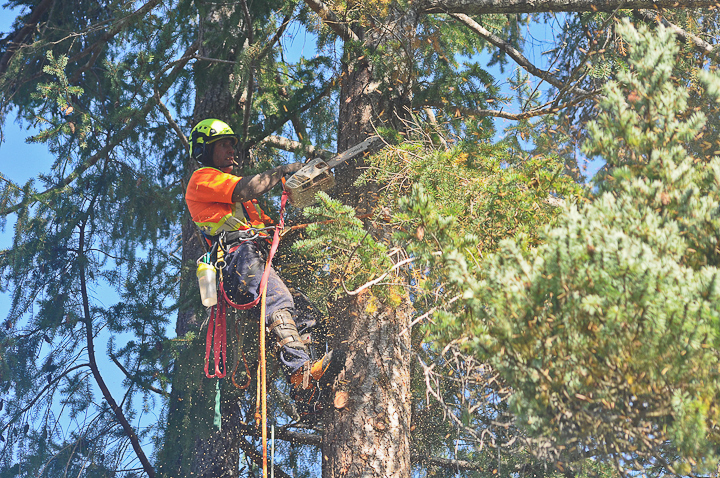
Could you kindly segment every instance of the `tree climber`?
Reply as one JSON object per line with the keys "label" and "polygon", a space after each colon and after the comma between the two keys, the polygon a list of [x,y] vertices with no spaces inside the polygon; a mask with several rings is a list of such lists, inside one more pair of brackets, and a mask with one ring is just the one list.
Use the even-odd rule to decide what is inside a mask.
{"label": "tree climber", "polygon": [[[204,119],[192,129],[190,143],[190,156],[199,162],[202,167],[193,173],[186,190],[186,202],[192,218],[202,232],[210,246],[220,241],[226,253],[222,269],[224,289],[229,299],[236,303],[249,303],[260,295],[260,283],[266,264],[269,235],[255,231],[274,223],[258,205],[257,200],[279,182],[283,176],[294,173],[302,167],[302,163],[286,164],[252,176],[242,177],[231,174],[235,164],[235,147],[238,141],[233,131],[225,122],[215,119]],[[271,268],[267,285],[265,322],[269,333],[273,333],[277,339],[276,356],[291,387],[293,399],[297,402],[300,415],[316,412],[322,390],[337,374],[344,361],[339,353],[330,352],[313,363],[308,345],[311,341],[310,330],[316,321],[297,316],[293,295],[275,271]]]}

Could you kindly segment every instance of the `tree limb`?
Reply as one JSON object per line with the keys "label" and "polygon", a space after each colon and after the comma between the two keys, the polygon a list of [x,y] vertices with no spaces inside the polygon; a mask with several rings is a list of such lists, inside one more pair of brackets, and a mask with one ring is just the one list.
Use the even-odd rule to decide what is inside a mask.
{"label": "tree limb", "polygon": [[148,384],[143,383],[142,381],[128,371],[117,359],[114,354],[110,354],[110,358],[129,380],[142,388],[147,389],[154,392],[169,398],[169,393],[165,392],[165,391]]}
{"label": "tree limb", "polygon": [[338,80],[334,78],[326,85],[324,89],[299,108],[289,111],[279,118],[272,118],[262,125],[262,130],[255,134],[254,135],[255,138],[260,138],[255,142],[248,142],[245,146],[251,147],[260,142],[287,122],[291,120],[292,116],[297,115],[306,111],[318,103],[324,98],[329,95]]}
{"label": "tree limb", "polygon": [[26,38],[35,30],[40,17],[46,13],[50,9],[55,0],[42,0],[33,10],[27,23],[13,35],[12,39],[8,43],[7,49],[0,59],[0,76],[5,73],[10,62],[19,49],[20,45],[24,43]]}
{"label": "tree limb", "polygon": [[306,0],[305,2],[321,19],[321,20],[343,40],[346,41],[350,40],[355,41],[360,41],[360,39],[355,33],[347,24],[340,21],[335,13],[326,5],[320,0]]}
{"label": "tree limb", "polygon": [[[92,321],[85,277],[85,270],[83,266],[80,271],[80,275],[81,295],[83,307],[86,336],[87,350],[90,368],[97,384],[101,391],[105,400],[113,412],[116,418],[121,425],[125,434],[130,441],[133,449],[149,478],[155,478],[155,470],[145,454],[140,443],[137,435],[125,416],[121,408],[117,405],[100,372],[96,361],[94,347],[94,336],[92,326]],[[85,245],[85,229],[86,223],[80,224],[79,241],[79,250],[83,252]]]}
{"label": "tree limb", "polygon": [[[254,87],[254,76],[257,63],[257,59],[252,59],[248,71],[248,77],[245,91],[242,96],[244,98],[243,111],[243,117],[242,132],[240,142],[244,145],[247,140],[252,104],[252,99]],[[247,30],[247,43],[249,47],[252,47],[254,40],[254,35],[252,23],[252,18],[246,0],[241,0],[241,4],[245,19]]]}
{"label": "tree limb", "polygon": [[78,369],[91,366],[87,363],[83,363],[69,368],[54,378],[29,402],[27,406],[17,412],[14,417],[7,422],[0,430],[0,434],[4,432],[10,425],[22,415],[33,407],[38,400],[43,396],[45,392],[57,382],[66,376],[71,372]]}
{"label": "tree limb", "polygon": [[287,138],[275,135],[271,135],[264,138],[261,142],[285,151],[300,153],[312,157],[317,157],[319,156],[328,159],[334,155],[332,152],[318,148],[310,144],[306,144]]}
{"label": "tree limb", "polygon": [[90,60],[73,74],[69,81],[71,83],[77,82],[82,74],[93,66],[102,51],[103,48],[107,46],[110,40],[127,26],[133,18],[145,15],[153,9],[162,0],[149,0],[147,3],[123,18],[113,25],[111,29],[95,42],[68,60],[69,64],[77,63],[83,57],[92,53]]}
{"label": "tree limb", "polygon": [[[549,72],[536,67],[521,53],[501,38],[486,29],[473,19],[464,14],[451,14],[451,16],[462,22],[474,32],[490,43],[494,45],[511,57],[515,62],[531,74],[544,80],[556,87],[560,89],[565,88],[566,84],[556,78]],[[586,95],[590,92],[574,86],[570,86],[569,91],[578,94]]]}
{"label": "tree limb", "polygon": [[290,13],[286,14],[280,26],[271,40],[265,44],[258,55],[256,59],[259,60],[263,59],[272,49],[275,44],[278,43],[288,26],[292,17],[292,10]]}
{"label": "tree limb", "polygon": [[421,106],[428,106],[451,111],[458,115],[462,115],[478,117],[496,117],[514,120],[520,120],[543,115],[556,113],[562,109],[575,105],[598,93],[596,92],[591,92],[586,95],[580,95],[561,105],[557,105],[551,102],[549,106],[534,109],[520,113],[511,113],[500,110],[478,109],[473,109],[461,106],[450,105],[437,101],[427,101]]}
{"label": "tree limb", "polygon": [[411,456],[411,463],[421,463],[438,466],[438,467],[452,469],[457,471],[461,470],[470,471],[485,471],[485,468],[478,464],[464,460],[450,459],[435,457],[430,457],[414,453]]}
{"label": "tree limb", "polygon": [[154,91],[155,97],[158,107],[165,117],[171,127],[176,133],[178,137],[186,151],[189,151],[190,146],[187,138],[180,127],[174,119],[171,113],[167,107],[162,101],[161,97],[157,89]]}
{"label": "tree limb", "polygon": [[611,12],[617,9],[654,9],[665,8],[670,9],[713,8],[717,6],[716,0],[619,0],[479,0],[419,0],[417,7],[421,13],[459,13],[468,15],[555,12]]}

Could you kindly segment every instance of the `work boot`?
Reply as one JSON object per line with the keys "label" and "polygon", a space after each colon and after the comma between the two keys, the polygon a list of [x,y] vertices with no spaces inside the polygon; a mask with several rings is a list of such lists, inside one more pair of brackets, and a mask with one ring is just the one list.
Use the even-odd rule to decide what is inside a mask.
{"label": "work boot", "polygon": [[313,362],[322,354],[317,352],[324,351],[327,340],[327,329],[326,322],[322,313],[300,290],[290,288],[290,291],[293,297],[295,308],[293,315],[301,340],[308,348],[310,357]]}

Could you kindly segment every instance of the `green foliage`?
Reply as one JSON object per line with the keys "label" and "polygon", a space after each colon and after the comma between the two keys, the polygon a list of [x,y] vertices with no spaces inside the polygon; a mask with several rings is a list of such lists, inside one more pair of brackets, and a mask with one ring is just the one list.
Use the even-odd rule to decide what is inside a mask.
{"label": "green foliage", "polygon": [[40,109],[40,116],[49,113],[48,109],[57,106],[60,114],[56,116],[53,112],[48,115],[55,120],[52,125],[29,140],[33,142],[45,142],[61,133],[69,136],[78,135],[80,148],[86,148],[87,144],[84,139],[91,130],[87,114],[74,115],[75,121],[68,121],[65,117],[73,113],[73,97],[79,98],[83,93],[83,88],[69,85],[65,70],[67,66],[68,58],[64,55],[56,60],[53,55],[52,51],[47,51],[47,58],[49,64],[43,67],[43,72],[56,78],[52,83],[38,83],[37,92],[32,97],[43,102],[45,106]]}
{"label": "green foliage", "polygon": [[322,277],[332,278],[335,288],[340,284],[346,292],[362,286],[392,265],[387,255],[387,247],[383,242],[372,237],[363,227],[363,222],[355,216],[354,208],[345,205],[321,191],[317,196],[320,201],[318,206],[309,207],[304,210],[305,216],[312,222],[307,231],[309,238],[296,241],[293,246],[293,250],[308,254],[323,264],[327,264],[320,273]]}
{"label": "green foliage", "polygon": [[[546,202],[562,195],[569,201],[583,197],[581,188],[561,172],[563,165],[551,157],[528,158],[505,144],[493,144],[489,141],[459,141],[451,148],[443,149],[438,126],[417,122],[408,132],[409,139],[396,146],[390,146],[369,158],[367,171],[357,183],[378,199],[376,209],[371,219],[376,233],[371,235],[363,229],[353,210],[320,193],[320,205],[304,210],[310,221],[320,221],[308,228],[309,238],[296,242],[295,248],[310,253],[323,267],[317,274],[317,287],[335,290],[339,282],[358,287],[373,281],[372,293],[390,305],[395,304],[402,292],[390,284],[404,283],[415,310],[422,316],[457,300],[443,264],[458,259],[472,263],[495,250],[502,238],[524,235],[528,247],[537,243],[542,226],[555,220],[559,208]],[[518,440],[507,403],[508,389],[487,365],[462,354],[454,347],[448,352],[427,347],[421,337],[415,336],[416,352],[425,370],[416,367],[413,373],[413,447],[420,456],[442,456],[447,453],[479,465],[466,476],[486,476],[493,473],[510,474],[523,466],[540,475],[551,474],[543,462],[534,460],[523,440]],[[436,314],[425,332],[442,330],[444,318]],[[445,470],[429,465],[422,465],[428,476],[444,476]],[[505,444],[501,452],[488,453],[485,447],[494,447]],[[392,265],[402,261],[408,264],[400,268]]]}
{"label": "green foliage", "polygon": [[[688,93],[673,84],[672,67],[677,49],[669,32],[661,28],[656,34],[625,24],[619,30],[629,45],[631,67],[605,86],[600,117],[589,128],[593,135],[586,151],[603,157],[612,171],[598,183],[599,196],[588,205],[569,205],[556,226],[543,230],[538,247],[527,249],[522,241],[506,241],[476,269],[458,252],[446,255],[450,283],[463,297],[454,313],[439,315],[433,328],[441,338],[461,334],[463,347],[492,364],[515,392],[510,405],[530,437],[550,437],[555,446],[579,457],[590,455],[649,473],[706,473],[715,467],[718,448],[718,410],[720,363],[718,352],[718,286],[717,255],[720,191],[720,159],[688,155],[685,143],[700,133],[706,118],[700,113],[685,115]],[[717,90],[718,77],[702,74],[711,91]]]}
{"label": "green foliage", "polygon": [[[715,379],[714,277],[708,268],[717,264],[714,176],[704,157],[696,158],[708,174],[695,176],[696,164],[677,160],[677,168],[661,158],[682,156],[678,141],[697,144],[700,116],[663,119],[665,105],[649,101],[656,90],[640,82],[633,87],[639,99],[608,119],[601,116],[592,152],[623,168],[598,185],[604,195],[591,214],[581,205],[554,230],[568,230],[562,245],[542,228],[557,221],[557,200],[582,203],[584,192],[565,175],[560,154],[522,155],[519,140],[494,144],[493,120],[465,118],[459,111],[484,109],[508,100],[477,56],[490,46],[446,15],[411,16],[411,2],[335,2],[330,6],[364,36],[365,44],[347,44],[340,55],[336,35],[304,4],[284,1],[237,3],[167,1],[140,15],[132,1],[82,2],[43,13],[35,30],[18,47],[0,81],[0,116],[15,107],[21,120],[43,130],[31,140],[47,143],[55,161],[25,185],[0,177],[0,220],[14,225],[13,247],[0,252],[1,286],[12,295],[12,309],[0,332],[0,476],[134,475],[137,462],[89,371],[88,346],[95,343],[103,377],[112,377],[112,392],[153,457],[162,475],[193,467],[195,438],[211,435],[216,382],[202,379],[203,335],[199,325],[181,338],[170,339],[170,320],[178,310],[202,320],[190,259],[181,264],[177,254],[184,208],[182,197],[187,156],[178,130],[187,132],[198,110],[222,114],[242,136],[239,148],[244,173],[287,161],[290,154],[277,151],[270,134],[332,150],[336,140],[338,104],[345,68],[370,62],[373,92],[407,123],[376,124],[379,130],[392,133],[398,144],[369,159],[370,167],[359,184],[377,206],[371,217],[358,220],[353,210],[326,195],[305,217],[315,223],[293,251],[310,253],[316,267],[277,261],[282,273],[297,268],[322,300],[372,284],[371,293],[391,306],[409,297],[418,313],[412,344],[424,368],[413,370],[414,448],[418,453],[469,460],[479,466],[469,476],[555,475],[548,462],[571,462],[580,474],[610,475],[605,464],[581,459],[597,442],[571,442],[571,452],[560,450],[578,417],[590,416],[605,405],[586,390],[603,382],[606,401],[630,414],[650,403],[661,405],[644,413],[657,428],[655,438],[673,437],[677,446],[661,458],[673,461],[672,453],[699,456],[715,439],[716,397],[708,387]],[[223,383],[223,412],[238,423],[251,421],[254,398]],[[554,253],[545,263],[565,273],[546,274],[530,294],[520,295],[529,285],[509,272],[515,264],[532,270],[532,256]],[[483,16],[482,23],[520,50],[525,16]],[[297,476],[317,476],[314,450],[286,445],[281,462]],[[283,380],[275,380],[270,412],[279,427],[296,418]],[[572,303],[572,292],[607,262],[608,273],[592,279],[597,289],[591,299]],[[519,73],[510,82],[523,104],[538,104],[539,96]],[[317,46],[296,58],[287,44],[318,31]],[[529,120],[509,131],[524,140],[540,138]],[[542,309],[525,322],[516,309],[539,297]],[[383,23],[390,18],[415,30],[405,41]],[[593,65],[597,80],[625,61],[621,54],[616,61]],[[552,321],[531,321],[567,310],[574,329]],[[609,323],[599,346],[589,317],[601,317]],[[415,470],[430,476],[450,475],[450,469],[422,463]],[[667,142],[668,152],[657,157],[641,148],[652,142]],[[575,61],[588,40],[575,35],[568,44]],[[698,74],[689,82],[696,108],[701,104]],[[508,58],[493,46],[489,64],[504,66]],[[598,350],[622,356],[622,364],[597,360]],[[604,225],[607,217],[616,221],[606,234],[588,235],[587,231]],[[626,129],[603,137],[621,113]],[[575,254],[597,266],[564,266]],[[565,389],[566,379],[576,387],[572,392],[594,400],[595,409]],[[649,115],[663,118],[648,128],[635,119]],[[569,399],[572,416],[552,421]],[[630,312],[642,317],[642,327],[621,318]],[[574,348],[560,346],[563,333],[572,335]],[[600,17],[587,15],[580,18],[583,30]],[[662,84],[669,70],[658,67],[655,83]],[[676,128],[678,135],[654,131],[666,124]],[[616,291],[620,277],[636,289]],[[148,422],[143,419],[158,409],[168,413]],[[557,144],[547,140],[540,147],[554,152]],[[256,352],[256,343],[247,339],[244,350]],[[682,98],[670,96],[669,101],[682,110]],[[12,1],[12,5],[38,6],[38,2]],[[671,410],[662,422],[653,412]],[[626,197],[654,197],[652,204]],[[660,359],[672,366],[655,370]],[[546,424],[557,442],[548,442]],[[581,357],[593,365],[578,368]],[[571,72],[570,62],[557,68]]]}

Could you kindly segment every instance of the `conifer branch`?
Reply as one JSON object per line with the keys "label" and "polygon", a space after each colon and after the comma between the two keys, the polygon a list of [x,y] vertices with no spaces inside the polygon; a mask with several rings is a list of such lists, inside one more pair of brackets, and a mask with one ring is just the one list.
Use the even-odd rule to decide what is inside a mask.
{"label": "conifer branch", "polygon": [[234,65],[238,63],[237,61],[221,59],[216,58],[212,58],[200,55],[193,55],[192,58],[197,60],[204,61],[211,63],[215,63],[232,64]]}
{"label": "conifer branch", "polygon": [[427,106],[449,111],[455,113],[455,115],[461,115],[476,117],[496,117],[514,120],[521,120],[533,117],[556,113],[565,108],[573,106],[580,103],[597,94],[597,92],[591,92],[586,95],[580,95],[561,105],[556,104],[555,100],[537,108],[534,108],[528,111],[519,113],[510,113],[502,110],[478,109],[474,109],[461,106],[450,105],[437,101],[427,101],[421,106]]}
{"label": "conifer branch", "polygon": [[163,103],[159,92],[155,88],[155,99],[160,110],[165,117],[171,127],[176,133],[178,137],[186,151],[189,151],[190,147],[189,141],[184,133],[180,127],[174,119],[171,113],[164,103]]}
{"label": "conifer branch", "polygon": [[354,31],[345,23],[341,22],[335,13],[325,4],[319,0],[306,0],[305,2],[321,19],[325,24],[339,36],[342,40],[347,41],[351,40],[357,42],[361,40]]}
{"label": "conifer branch", "polygon": [[157,105],[157,97],[168,90],[176,76],[183,70],[188,61],[192,58],[192,54],[197,48],[197,42],[189,46],[180,61],[176,62],[170,74],[161,83],[161,87],[156,89],[154,96],[148,100],[141,110],[134,114],[118,133],[114,140],[109,142],[99,151],[87,159],[56,185],[38,193],[28,195],[19,203],[0,210],[0,216],[11,214],[35,202],[44,200],[53,194],[62,191],[87,170],[96,164],[100,159],[104,158],[130,134],[134,131],[135,126]]}
{"label": "conifer branch", "polygon": [[295,110],[288,111],[282,116],[278,118],[272,116],[270,120],[265,124],[263,129],[259,133],[254,135],[257,138],[261,138],[256,141],[251,141],[246,144],[246,147],[251,147],[260,142],[287,122],[291,120],[292,116],[297,115],[306,111],[316,105],[324,98],[328,96],[337,83],[337,78],[334,78],[328,82],[324,89],[306,103]]}
{"label": "conifer branch", "polygon": [[[521,53],[501,38],[486,29],[472,18],[464,14],[451,14],[451,16],[464,24],[474,32],[490,43],[494,45],[509,56],[519,65],[531,74],[544,80],[556,87],[560,89],[566,88],[568,84],[555,78],[550,72],[540,69],[533,64]],[[593,93],[575,86],[570,85],[568,90],[576,94],[589,95]]]}
{"label": "conifer branch", "polygon": [[14,417],[7,422],[0,430],[0,434],[4,432],[12,423],[29,410],[39,401],[48,389],[55,385],[58,381],[66,376],[71,372],[78,369],[86,367],[90,367],[90,363],[84,363],[72,367],[59,374],[51,380],[50,380],[48,384],[42,388],[32,400],[28,402],[27,406],[17,412]]}
{"label": "conifer branch", "polygon": [[144,383],[136,376],[132,374],[122,365],[114,354],[109,354],[110,358],[129,380],[142,388],[146,389],[166,397],[169,397],[169,393],[165,391],[153,386],[149,384]]}
{"label": "conifer branch", "polygon": [[480,465],[480,464],[471,462],[466,460],[451,459],[436,457],[425,456],[414,452],[411,456],[411,461],[414,463],[423,463],[457,471],[463,470],[464,471],[487,471],[487,468]]}
{"label": "conifer branch", "polygon": [[280,26],[271,40],[267,42],[258,55],[257,54],[256,60],[262,60],[265,56],[271,52],[274,45],[279,42],[282,36],[289,25],[292,17],[292,11],[284,17],[283,21]]}
{"label": "conifer branch", "polygon": [[[100,372],[95,357],[93,329],[85,273],[85,268],[81,267],[79,273],[82,303],[83,307],[86,337],[87,351],[89,361],[89,365],[95,380],[102,393],[105,400],[113,412],[116,418],[121,425],[145,471],[149,478],[155,478],[155,471],[144,452],[140,443],[137,435],[125,416],[121,408],[117,405]],[[88,222],[84,222],[79,225],[79,243],[78,247],[80,251],[84,251],[85,245],[85,228]]]}
{"label": "conifer branch", "polygon": [[0,77],[5,73],[10,62],[28,36],[36,29],[38,21],[53,5],[55,0],[42,0],[33,10],[27,23],[12,36],[7,42],[8,46],[7,49],[0,59]]}
{"label": "conifer branch", "polygon": [[153,8],[159,4],[161,0],[149,0],[146,4],[136,10],[132,13],[124,17],[114,24],[113,27],[94,43],[72,57],[68,62],[75,63],[85,56],[91,53],[91,58],[80,68],[74,73],[68,82],[73,83],[78,81],[82,74],[88,70],[94,65],[103,49],[108,45],[110,40],[116,35],[125,29],[130,22],[135,18],[139,16],[141,17],[150,12]]}
{"label": "conifer branch", "polygon": [[[131,20],[140,15],[145,15],[155,7],[162,0],[152,0],[147,4],[141,7],[134,12],[120,19],[114,27],[99,39],[68,59],[68,63],[74,64],[91,53],[92,57],[87,63],[74,73],[68,82],[73,83],[79,80],[80,76],[94,65],[101,52],[103,47],[109,43],[111,39],[125,28],[129,24]],[[20,32],[12,39],[15,40],[11,44],[18,43],[12,52],[10,47],[0,60],[0,77],[6,72],[9,63],[20,48],[19,42],[24,41],[24,38],[19,38]],[[71,34],[62,39],[51,43],[52,44],[58,44],[70,38],[86,35],[89,32],[103,28],[97,25],[86,28],[83,32]],[[36,80],[41,77],[44,73],[40,71],[22,82],[25,83]],[[37,23],[30,22],[21,31],[30,25],[32,31],[37,27]],[[48,1],[46,0],[38,6],[38,8]],[[48,9],[44,9],[41,13],[45,13]],[[33,18],[35,18],[35,12],[33,12]],[[51,5],[55,0],[51,0]]]}
{"label": "conifer branch", "polygon": [[[297,136],[301,141],[308,136],[306,129],[297,114],[290,117],[290,119]],[[281,85],[278,89],[279,94],[287,101],[291,98],[286,88],[282,85],[282,81],[279,74],[277,74],[276,77],[278,85]]]}
{"label": "conifer branch", "polygon": [[[240,98],[239,104],[243,107],[243,115],[242,132],[240,138],[241,144],[245,145],[247,141],[249,131],[250,117],[252,110],[252,98],[254,89],[255,75],[255,70],[259,61],[272,51],[272,47],[278,42],[289,24],[291,13],[285,16],[282,23],[271,40],[264,45],[257,54],[253,54],[250,62],[247,83]],[[252,47],[254,43],[254,33],[252,27],[252,19],[246,0],[243,0],[241,3],[247,29],[247,50],[252,51]]]}

